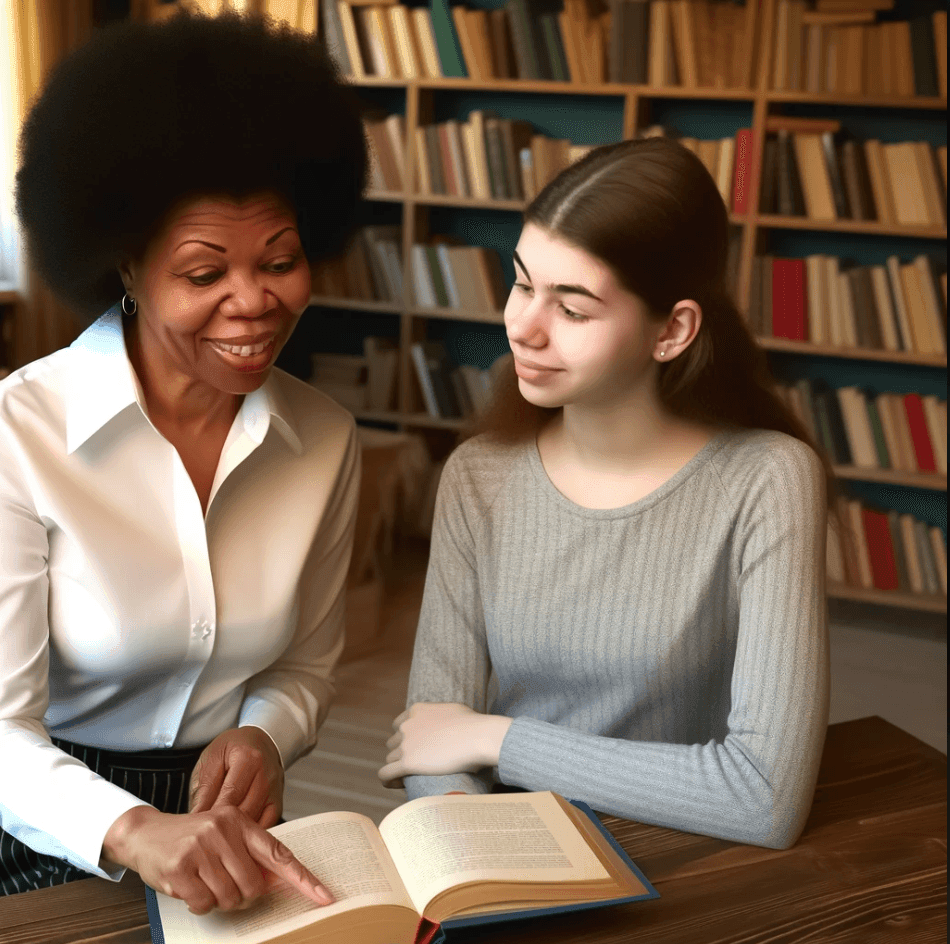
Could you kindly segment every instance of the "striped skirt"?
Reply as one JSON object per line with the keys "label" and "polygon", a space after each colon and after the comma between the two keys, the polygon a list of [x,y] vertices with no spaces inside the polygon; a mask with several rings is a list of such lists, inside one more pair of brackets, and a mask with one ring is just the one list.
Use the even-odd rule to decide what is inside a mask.
{"label": "striped skirt", "polygon": [[[53,737],[52,741],[55,746],[86,764],[92,771],[166,813],[185,813],[188,807],[190,778],[203,748],[183,749],[163,749],[132,752],[106,750],[69,743]],[[0,829],[0,895],[8,895],[92,877],[90,873],[75,867],[59,858],[38,853]]]}

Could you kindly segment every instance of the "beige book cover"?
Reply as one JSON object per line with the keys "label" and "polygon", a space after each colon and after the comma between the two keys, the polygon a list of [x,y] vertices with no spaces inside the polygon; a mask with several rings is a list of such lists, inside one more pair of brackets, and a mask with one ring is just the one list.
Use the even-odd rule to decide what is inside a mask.
{"label": "beige book cover", "polygon": [[824,156],[821,135],[812,133],[801,133],[792,135],[793,145],[800,175],[807,216],[811,219],[819,221],[833,221],[837,218],[829,173]]}

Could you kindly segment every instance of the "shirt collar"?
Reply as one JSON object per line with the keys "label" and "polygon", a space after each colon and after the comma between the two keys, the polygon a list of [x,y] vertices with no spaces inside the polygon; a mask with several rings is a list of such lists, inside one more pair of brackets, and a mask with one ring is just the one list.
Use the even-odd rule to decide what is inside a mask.
{"label": "shirt collar", "polygon": [[[70,388],[66,409],[66,439],[67,453],[71,454],[123,412],[135,404],[147,418],[142,390],[128,356],[122,324],[122,313],[118,302],[79,336],[71,345],[77,352],[75,379]],[[239,415],[248,436],[260,446],[271,423],[296,455],[300,455],[303,450],[293,413],[281,391],[273,370],[260,388],[245,396]]]}

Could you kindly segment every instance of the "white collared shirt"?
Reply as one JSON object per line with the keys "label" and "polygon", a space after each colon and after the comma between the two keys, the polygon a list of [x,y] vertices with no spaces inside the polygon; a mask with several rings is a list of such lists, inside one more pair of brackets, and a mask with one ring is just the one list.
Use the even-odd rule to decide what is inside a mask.
{"label": "white collared shirt", "polygon": [[0,826],[38,851],[57,856],[102,877],[120,879],[122,871],[99,859],[103,837],[117,817],[142,802],[51,745],[47,732],[72,742],[119,751],[202,746],[230,727],[256,724],[274,740],[286,768],[312,747],[333,693],[332,671],[343,645],[344,598],[358,494],[360,456],[353,417],[321,392],[275,368],[261,388],[245,397],[222,450],[206,514],[176,449],[150,423],[137,377],[127,356],[118,305],[64,349],[24,367],[0,383]]}

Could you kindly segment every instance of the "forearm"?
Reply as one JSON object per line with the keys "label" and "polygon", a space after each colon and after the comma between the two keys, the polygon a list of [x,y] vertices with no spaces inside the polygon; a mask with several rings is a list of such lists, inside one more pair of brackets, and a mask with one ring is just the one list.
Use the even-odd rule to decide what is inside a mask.
{"label": "forearm", "polygon": [[817,705],[811,716],[800,716],[800,737],[783,739],[768,756],[755,756],[741,736],[731,733],[721,742],[686,744],[621,740],[583,733],[527,718],[517,719],[507,734],[501,750],[499,775],[502,782],[532,790],[552,790],[569,798],[583,800],[597,810],[626,819],[772,848],[785,848],[794,843],[802,829],[812,802],[825,726],[825,715]]}

